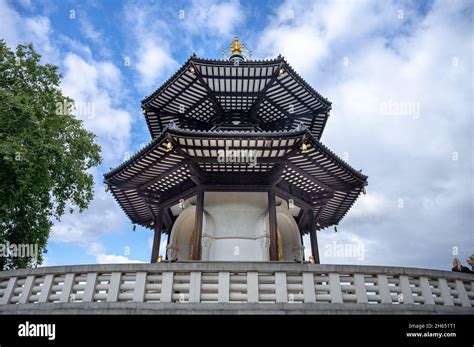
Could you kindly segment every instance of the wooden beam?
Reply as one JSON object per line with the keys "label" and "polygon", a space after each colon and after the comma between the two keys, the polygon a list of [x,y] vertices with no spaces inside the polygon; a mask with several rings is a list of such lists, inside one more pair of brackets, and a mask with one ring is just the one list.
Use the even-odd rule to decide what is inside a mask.
{"label": "wooden beam", "polygon": [[307,215],[308,213],[309,225],[309,230],[310,238],[311,250],[314,260],[316,264],[320,264],[319,250],[318,247],[317,234],[315,228],[314,211],[312,210],[308,210]]}
{"label": "wooden beam", "polygon": [[[312,108],[304,101],[297,95],[293,92],[280,80],[276,80],[277,83],[289,94],[301,104],[309,110],[312,110]],[[319,100],[318,101],[319,103]]]}
{"label": "wooden beam", "polygon": [[233,172],[214,172],[206,174],[204,181],[200,181],[200,184],[205,185],[209,184],[216,185],[242,185],[240,186],[249,185],[264,185],[268,184],[268,177],[266,173],[252,172],[240,172],[238,175]]}
{"label": "wooden beam", "polygon": [[178,203],[181,198],[185,200],[195,195],[197,191],[197,187],[192,180],[188,179],[184,181],[179,185],[175,186],[162,193],[160,202],[160,206],[164,208],[170,207]]}
{"label": "wooden beam", "polygon": [[[168,235],[167,240],[167,247],[170,243],[171,237],[171,231]],[[167,253],[168,248],[166,248],[165,255],[165,260],[168,260],[168,251]]]}
{"label": "wooden beam", "polygon": [[300,168],[296,165],[288,161],[285,165],[303,177],[316,184],[320,187],[326,191],[330,192],[334,192],[334,188],[330,187],[322,182],[317,178],[311,175]]}
{"label": "wooden beam", "polygon": [[275,185],[279,183],[282,179],[282,173],[285,169],[285,165],[282,163],[276,163],[273,167],[268,174],[268,176],[267,181],[268,181],[270,185]]}
{"label": "wooden beam", "polygon": [[264,192],[268,191],[272,189],[272,185],[231,185],[233,184],[225,185],[217,185],[213,184],[215,185],[203,185],[199,187],[205,190],[205,191],[222,192]]}
{"label": "wooden beam", "polygon": [[270,190],[268,193],[268,201],[269,221],[270,243],[270,261],[278,261],[278,255],[277,232],[277,227],[276,204],[276,196],[274,190]]}
{"label": "wooden beam", "polygon": [[[202,75],[204,74],[200,75],[204,78],[219,80],[221,79],[244,80],[257,80],[268,79],[271,77],[269,76],[227,76],[207,75]],[[226,93],[220,92],[221,95],[227,95]],[[215,92],[218,94],[220,93]]]}
{"label": "wooden beam", "polygon": [[169,236],[170,234],[172,229],[173,223],[171,215],[170,216],[171,212],[169,208],[167,208],[163,210],[164,217],[163,215],[163,221],[168,233]]}
{"label": "wooden beam", "polygon": [[[197,128],[202,130],[206,130],[210,128],[211,124],[200,120],[188,117],[185,117],[185,113],[179,113],[160,111],[156,109],[151,109],[147,116],[156,116],[161,123],[161,116],[166,117],[171,117],[173,121],[177,122],[177,121]],[[194,109],[195,105],[191,105],[190,109]]]}
{"label": "wooden beam", "polygon": [[204,200],[204,190],[199,190],[197,194],[196,205],[196,209],[194,229],[195,240],[194,240],[192,256],[193,260],[201,260],[201,250],[202,228],[203,222]]}
{"label": "wooden beam", "polygon": [[316,214],[315,218],[313,219],[315,219],[315,223],[319,223],[320,218],[322,214],[322,213],[326,206],[322,206],[318,211]]}
{"label": "wooden beam", "polygon": [[307,209],[300,209],[300,211],[297,226],[298,224],[298,228],[301,234],[303,234],[305,229],[307,225],[307,221],[308,211]]}
{"label": "wooden beam", "polygon": [[201,185],[205,183],[206,177],[206,173],[200,168],[198,164],[189,159],[188,158],[187,165],[188,163],[188,168],[191,174],[191,180],[197,185]]}
{"label": "wooden beam", "polygon": [[[185,92],[197,82],[199,80],[194,76],[192,77],[188,74],[187,76],[186,74],[189,70],[188,66],[187,68],[183,70],[181,74],[175,79],[174,78],[173,82],[180,81],[181,84],[183,84],[183,79],[187,85],[183,88],[176,94],[173,97],[174,100],[178,99]],[[144,103],[142,101],[142,107],[143,107],[147,109],[152,108],[152,107],[160,111],[169,104],[165,103],[162,107],[158,108],[150,104],[154,101],[156,97],[149,100]],[[168,84],[163,90],[164,92],[168,91],[168,93],[171,85],[172,87],[172,84]],[[183,76],[185,76],[188,80],[184,79]],[[189,79],[191,79],[191,82],[188,82]]]}
{"label": "wooden beam", "polygon": [[[256,119],[257,112],[260,105],[265,97],[266,94],[269,88],[273,86],[275,82],[279,75],[279,71],[282,66],[283,66],[283,62],[280,62],[280,63],[275,70],[267,84],[265,85],[260,94],[254,102],[248,112],[251,118],[255,118]],[[283,112],[287,117],[288,113]],[[268,79],[268,76],[264,77]]]}
{"label": "wooden beam", "polygon": [[[233,149],[249,150],[260,151],[258,150],[265,151],[269,151],[276,150],[274,151],[285,150],[290,150],[296,145],[282,145],[284,146],[272,145],[271,147],[267,146],[252,146],[246,145],[248,146],[237,146],[230,148]],[[209,146],[195,145],[179,144],[179,147],[184,150],[202,150],[221,150],[219,149],[225,150],[227,146],[217,147]]]}
{"label": "wooden beam", "polygon": [[[277,163],[281,163],[285,162],[286,159],[282,159],[281,157],[257,157],[257,165],[263,163],[272,163],[270,164]],[[199,157],[195,156],[197,157],[192,157],[192,161],[194,162],[203,163],[208,163],[223,164],[223,165],[226,163],[220,163],[218,158],[216,157]],[[270,148],[266,148],[266,150],[271,150],[272,148],[268,147]]]}
{"label": "wooden beam", "polygon": [[[144,190],[150,186],[166,177],[174,172],[187,165],[186,161],[179,164],[179,165],[171,167],[162,173],[150,180],[145,183],[141,184],[137,189],[140,190]],[[159,162],[159,160],[155,160],[154,164]]]}
{"label": "wooden beam", "polygon": [[[337,188],[333,186],[334,190],[345,190],[353,188],[357,186],[354,184],[350,184],[344,181],[337,175],[332,172],[316,160],[311,157],[308,153],[301,153],[302,157],[303,157],[309,161],[318,168],[322,170],[325,173],[339,182],[340,186],[341,187],[337,187]],[[316,152],[321,152],[321,150],[316,147],[312,144],[313,147]]]}
{"label": "wooden beam", "polygon": [[203,78],[200,72],[197,68],[193,62],[189,63],[194,69],[196,78],[198,79],[201,84],[206,90],[210,98],[210,100],[214,107],[215,112],[217,117],[221,117],[225,114],[224,110],[215,95],[215,93],[209,86]]}
{"label": "wooden beam", "polygon": [[154,231],[154,236],[152,250],[151,258],[150,262],[152,263],[156,263],[158,259],[161,237],[161,232],[163,220],[163,212],[164,212],[162,208],[159,208],[157,214],[155,218]]}
{"label": "wooden beam", "polygon": [[[274,186],[274,190],[278,195],[286,200],[293,199],[298,206],[304,208],[309,209],[313,208],[312,203],[308,201],[301,196],[296,195],[296,194],[297,193],[286,190],[282,185],[283,182],[280,182],[278,185]],[[292,188],[292,185],[288,183],[288,188]],[[295,189],[297,188],[296,186]]]}

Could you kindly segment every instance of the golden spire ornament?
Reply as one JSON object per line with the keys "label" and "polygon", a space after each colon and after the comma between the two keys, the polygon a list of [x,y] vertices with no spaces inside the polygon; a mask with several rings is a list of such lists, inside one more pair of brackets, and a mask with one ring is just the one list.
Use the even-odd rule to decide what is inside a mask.
{"label": "golden spire ornament", "polygon": [[[242,61],[251,59],[252,50],[245,49],[245,47],[244,43],[240,41],[238,37],[237,38],[236,36],[230,45],[230,49],[223,49],[222,52],[222,58],[225,59],[232,61]],[[230,55],[224,58],[224,53],[231,53]],[[244,52],[249,54],[248,58],[243,54]]]}

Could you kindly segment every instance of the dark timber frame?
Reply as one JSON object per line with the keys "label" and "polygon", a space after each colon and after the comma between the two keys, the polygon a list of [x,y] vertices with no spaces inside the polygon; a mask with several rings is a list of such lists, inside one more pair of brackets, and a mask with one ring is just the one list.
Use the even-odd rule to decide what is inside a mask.
{"label": "dark timber frame", "polygon": [[197,194],[196,205],[195,221],[194,226],[194,235],[195,237],[193,247],[193,260],[201,260],[201,250],[202,228],[203,223],[204,201],[204,190],[200,189]]}
{"label": "dark timber frame", "polygon": [[268,203],[269,223],[270,245],[270,261],[278,261],[278,253],[277,230],[277,226],[276,203],[276,198],[274,190],[268,190]]}
{"label": "dark timber frame", "polygon": [[318,247],[317,236],[314,221],[314,215],[312,210],[308,210],[307,213],[309,221],[309,232],[310,236],[311,252],[313,257],[316,264],[320,264],[319,251]]}
{"label": "dark timber frame", "polygon": [[151,258],[150,262],[152,263],[157,262],[159,254],[160,243],[161,239],[161,234],[163,218],[163,209],[159,208],[158,211],[154,224],[154,236],[152,250]]}

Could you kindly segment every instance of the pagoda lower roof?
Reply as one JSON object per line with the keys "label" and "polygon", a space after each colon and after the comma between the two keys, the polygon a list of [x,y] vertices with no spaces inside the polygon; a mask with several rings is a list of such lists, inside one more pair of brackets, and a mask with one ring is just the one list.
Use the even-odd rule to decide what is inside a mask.
{"label": "pagoda lower roof", "polygon": [[154,139],[169,125],[173,123],[184,129],[215,130],[222,124],[231,123],[236,120],[240,122],[252,124],[256,130],[287,130],[294,129],[299,125],[305,126],[316,139],[320,139],[326,124],[331,106],[330,101],[323,97],[305,81],[298,74],[282,57],[270,60],[241,62],[237,65],[230,61],[204,59],[192,56],[176,73],[159,88],[141,102],[149,131]]}
{"label": "pagoda lower roof", "polygon": [[[151,227],[159,208],[167,208],[196,194],[199,188],[209,191],[264,191],[273,188],[279,197],[287,200],[293,199],[296,206],[314,212],[316,228],[321,229],[338,224],[354,203],[367,183],[367,177],[351,167],[320,142],[307,130],[299,130],[278,132],[191,131],[174,127],[166,129],[135,155],[118,167],[104,175],[105,181],[123,210],[133,222],[146,227]],[[226,151],[233,150],[242,154],[241,158],[233,157],[223,160],[222,155]],[[243,155],[251,150],[256,156],[255,164]],[[307,150],[302,152],[301,143],[306,143]]]}

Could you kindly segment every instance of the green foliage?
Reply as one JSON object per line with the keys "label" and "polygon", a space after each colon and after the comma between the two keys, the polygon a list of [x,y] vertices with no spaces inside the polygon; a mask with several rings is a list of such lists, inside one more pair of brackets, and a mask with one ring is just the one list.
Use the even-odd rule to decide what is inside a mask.
{"label": "green foliage", "polygon": [[18,45],[15,52],[9,49],[3,40],[0,40],[0,244],[37,244],[39,250],[38,259],[11,257],[3,257],[0,253],[0,270],[39,265],[42,261],[42,257],[54,219],[59,219],[63,215],[68,204],[73,204],[82,212],[93,198],[93,178],[88,169],[101,164],[100,148],[95,142],[95,135],[84,129],[81,121],[75,118],[66,108],[65,112],[57,105],[66,105],[73,101],[63,96],[60,86],[61,76],[57,73],[58,68],[49,64],[40,65],[40,56],[34,50],[32,45]]}

